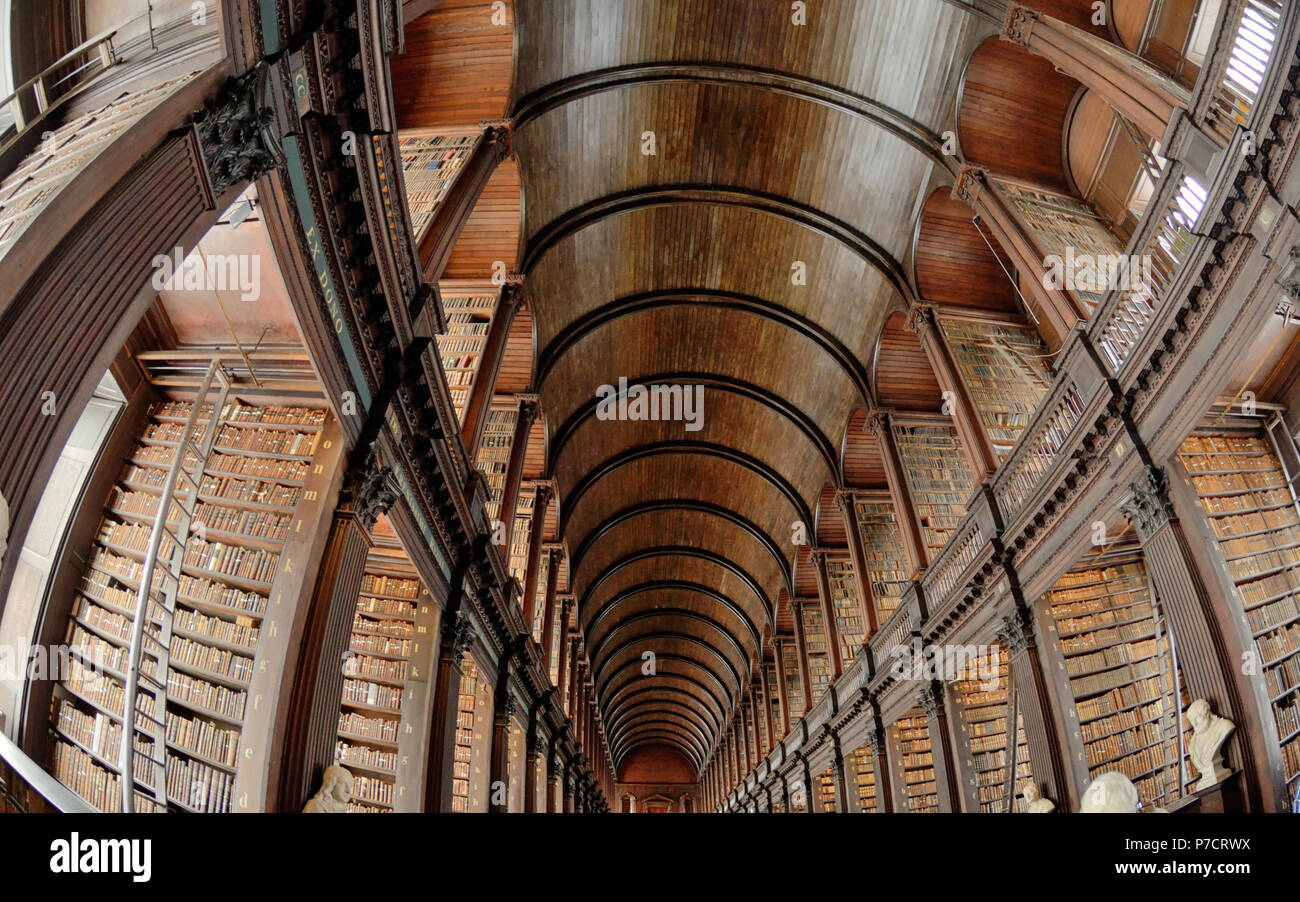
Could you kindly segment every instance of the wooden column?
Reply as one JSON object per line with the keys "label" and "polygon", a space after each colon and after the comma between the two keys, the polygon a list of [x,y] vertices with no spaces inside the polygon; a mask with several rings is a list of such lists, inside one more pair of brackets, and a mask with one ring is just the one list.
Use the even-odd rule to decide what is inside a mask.
{"label": "wooden column", "polygon": [[570,759],[566,764],[563,773],[563,813],[574,813],[575,795],[575,776],[576,760]]}
{"label": "wooden column", "polygon": [[[498,666],[498,675],[493,697],[493,725],[489,758],[489,813],[508,813],[508,794],[510,774],[510,722],[515,709],[514,699],[509,690],[510,658],[504,655]],[[499,803],[494,800],[498,797],[498,787],[502,787]]]}
{"label": "wooden column", "polygon": [[561,775],[558,763],[558,734],[552,737],[547,758],[546,789],[546,813],[557,813],[557,797],[559,796]]}
{"label": "wooden column", "polygon": [[[536,599],[541,555],[547,516],[553,492],[551,485],[546,482],[538,482],[534,489],[534,499],[523,590],[523,610],[525,625],[531,636],[533,632],[536,615]],[[547,602],[549,604],[553,583],[551,576],[552,568],[548,567]],[[550,635],[543,632],[542,645]]]}
{"label": "wooden column", "polygon": [[863,622],[866,630],[864,641],[869,639],[879,628],[876,615],[876,606],[871,587],[870,570],[866,557],[857,515],[855,495],[850,491],[836,491],[835,498],[843,516],[849,551],[854,573],[858,600],[862,610]]}
{"label": "wooden column", "polygon": [[814,700],[811,695],[812,687],[802,612],[802,606],[807,603],[804,599],[792,598],[790,602],[794,627],[794,636],[799,668],[799,677],[802,688],[804,703],[804,714],[805,718],[814,704]]}
{"label": "wooden column", "polygon": [[1005,19],[1001,38],[1022,47],[1052,63],[1055,68],[1103,96],[1113,108],[1152,138],[1162,139],[1177,110],[1188,107],[1189,93],[1169,77],[1141,58],[1115,43],[1020,4],[1011,4]]}
{"label": "wooden column", "polygon": [[896,810],[895,799],[891,789],[892,785],[888,746],[884,731],[876,727],[868,731],[864,738],[871,751],[873,771],[875,775],[876,801],[877,813],[892,813]]}
{"label": "wooden column", "polygon": [[828,660],[830,664],[832,682],[842,673],[843,667],[841,645],[834,603],[830,587],[827,569],[827,552],[823,549],[812,549],[809,554],[813,564],[828,650]]}
{"label": "wooden column", "polygon": [[573,598],[570,594],[560,598],[560,619],[558,640],[559,650],[559,656],[557,674],[558,699],[562,709],[567,713],[568,709],[567,698],[569,683],[569,657],[570,639],[568,625],[573,604]]}
{"label": "wooden column", "polygon": [[1058,699],[1053,692],[1044,670],[1038,647],[1032,611],[1019,602],[1012,613],[1003,619],[998,634],[1000,641],[1007,647],[1010,657],[1009,669],[1016,688],[1015,695],[1020,709],[1033,778],[1045,797],[1055,802],[1059,811],[1077,810],[1079,787],[1075,786],[1066,765],[1065,738],[1061,731],[1064,720]]}
{"label": "wooden column", "polygon": [[334,763],[340,703],[344,680],[344,654],[348,649],[354,616],[363,580],[367,555],[371,546],[368,528],[353,504],[346,503],[336,511],[308,613],[286,726],[285,753],[280,782],[279,811],[298,812],[319,787],[325,769]]}
{"label": "wooden column", "polygon": [[1227,766],[1242,770],[1242,787],[1252,808],[1261,804],[1260,788],[1270,784],[1258,763],[1268,758],[1254,746],[1260,731],[1241,728],[1249,716],[1236,675],[1241,673],[1243,656],[1230,646],[1187,537],[1170,501],[1167,475],[1163,467],[1147,466],[1138,480],[1130,485],[1131,498],[1120,506],[1139,535],[1147,570],[1176,645],[1178,666],[1191,699],[1205,698],[1215,712],[1238,725],[1222,748]]}
{"label": "wooden column", "polygon": [[928,565],[928,555],[922,530],[916,514],[916,507],[893,430],[889,411],[877,407],[868,414],[867,425],[876,439],[881,456],[898,525],[911,572],[909,579],[916,579]]}
{"label": "wooden column", "polygon": [[[750,684],[750,698],[754,719],[754,730],[757,749],[757,761],[761,761],[764,755],[766,723],[768,718],[766,713],[767,709],[765,697],[760,700],[761,690],[761,684],[759,678],[752,676]],[[770,735],[768,735],[767,749],[770,750]],[[764,670],[760,661],[759,670]]]}
{"label": "wooden column", "polygon": [[989,184],[987,170],[973,166],[965,166],[959,171],[952,195],[971,206],[980,227],[1010,259],[1002,261],[1020,275],[1017,286],[1037,323],[1039,333],[1050,351],[1057,351],[1074,328],[1089,315],[1088,307],[1070,292],[1063,289],[1045,287],[1043,283],[1045,268],[1044,256],[1025,225]]}
{"label": "wooden column", "polygon": [[538,716],[540,703],[535,703],[530,708],[527,729],[525,752],[525,802],[524,809],[525,813],[534,813],[538,811],[537,802],[537,768],[540,740],[538,734]]}
{"label": "wooden column", "polygon": [[455,243],[489,179],[499,163],[510,153],[511,145],[508,129],[493,127],[485,130],[484,135],[437,208],[429,224],[421,235],[417,236],[419,257],[425,281],[436,282],[440,279]]}
{"label": "wooden column", "polygon": [[503,526],[503,540],[499,547],[504,558],[508,562],[512,534],[517,512],[520,487],[529,438],[533,424],[538,414],[537,396],[520,395],[517,419],[503,484],[498,516]]}
{"label": "wooden column", "polygon": [[922,689],[918,696],[918,704],[926,714],[940,813],[955,813],[961,811],[960,788],[957,783],[953,750],[946,709],[946,695],[944,684],[936,680]]}
{"label": "wooden column", "polygon": [[820,813],[820,801],[814,787],[811,770],[807,759],[801,755],[798,760],[803,786],[803,791],[805,806],[805,813]]}
{"label": "wooden column", "polygon": [[789,733],[791,727],[787,677],[785,671],[783,650],[785,642],[789,641],[783,637],[776,637],[774,641],[774,653],[778,687],[778,698],[780,702],[780,708],[781,718],[779,739],[783,740]]}
{"label": "wooden column", "polygon": [[575,718],[577,707],[578,685],[577,686],[579,661],[581,654],[581,639],[575,630],[569,637],[569,664],[568,671],[565,676],[566,684],[566,711],[571,721]]}
{"label": "wooden column", "polygon": [[462,425],[462,437],[469,457],[472,461],[477,458],[484,427],[496,388],[500,367],[512,325],[522,301],[522,285],[508,282],[502,285],[496,309],[492,317],[478,369],[466,403],[464,421]]}
{"label": "wooden column", "polygon": [[[472,641],[472,627],[468,618],[459,611],[459,603],[444,614],[440,636],[440,646],[434,699],[430,751],[429,778],[427,782],[425,812],[447,813],[452,810],[452,787],[455,740],[458,712],[458,700],[462,671],[462,660]],[[453,594],[461,590],[453,584]]]}
{"label": "wooden column", "polygon": [[951,416],[977,483],[987,481],[997,469],[999,461],[995,450],[952,350],[937,319],[934,306],[918,303],[911,308],[906,320],[907,327],[916,334],[929,361],[942,390],[953,394]]}
{"label": "wooden column", "polygon": [[[560,609],[563,600],[557,597],[558,575],[559,565],[562,559],[562,546],[555,545],[547,549],[548,561],[547,583],[545,593],[541,646],[544,669],[548,676],[551,666],[559,652],[553,645],[552,638],[555,627],[555,618],[561,614]],[[571,602],[572,596],[568,596]]]}
{"label": "wooden column", "polygon": [[840,813],[848,813],[856,810],[857,806],[852,804],[849,790],[848,775],[849,770],[845,761],[843,751],[837,738],[833,738],[833,759],[832,764],[836,795],[836,811]]}

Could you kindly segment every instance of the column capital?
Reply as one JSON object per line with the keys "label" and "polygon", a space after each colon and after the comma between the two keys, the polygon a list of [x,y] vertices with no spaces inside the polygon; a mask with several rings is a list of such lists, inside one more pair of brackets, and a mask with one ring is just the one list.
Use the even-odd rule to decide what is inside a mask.
{"label": "column capital", "polygon": [[997,632],[998,638],[1005,644],[1012,655],[1019,654],[1036,646],[1036,639],[1031,610],[1021,605],[1016,605],[1010,614],[1003,618]]}
{"label": "column capital", "polygon": [[836,489],[834,496],[835,501],[842,511],[851,512],[854,510],[857,498],[856,492],[850,488]]}
{"label": "column capital", "polygon": [[924,711],[927,719],[932,720],[944,713],[942,685],[937,681],[932,681],[921,689],[917,697],[917,703]]}
{"label": "column capital", "polygon": [[1000,35],[1001,40],[1027,47],[1033,26],[1041,17],[1038,11],[1017,3],[1011,3],[1007,10]]}
{"label": "column capital", "polygon": [[934,305],[923,302],[916,302],[909,307],[905,319],[905,327],[919,336],[924,337],[929,334],[931,330],[937,327],[937,311]]}
{"label": "column capital", "polygon": [[829,553],[827,549],[822,547],[810,547],[809,552],[811,560],[819,566],[827,560]]}
{"label": "column capital", "polygon": [[459,670],[462,657],[468,650],[473,640],[473,628],[467,617],[459,611],[444,618],[442,629],[442,640],[446,644],[451,655],[451,664]]}
{"label": "column capital", "polygon": [[535,512],[545,507],[554,496],[554,489],[551,483],[546,480],[537,480],[533,482],[534,496],[534,510]]}
{"label": "column capital", "polygon": [[876,728],[868,730],[864,736],[864,742],[870,747],[873,757],[873,762],[876,757],[885,746],[885,736],[883,730]]}
{"label": "column capital", "polygon": [[1159,530],[1176,518],[1173,510],[1168,491],[1168,478],[1163,468],[1156,466],[1147,466],[1140,477],[1130,485],[1131,497],[1120,505],[1121,511],[1129,517],[1141,541],[1145,543]]}
{"label": "column capital", "polygon": [[888,408],[878,407],[873,407],[867,413],[865,421],[866,428],[879,440],[889,433],[892,410]]}
{"label": "column capital", "polygon": [[976,200],[987,184],[988,172],[986,168],[969,164],[961,166],[957,173],[952,192],[951,197],[973,206]]}

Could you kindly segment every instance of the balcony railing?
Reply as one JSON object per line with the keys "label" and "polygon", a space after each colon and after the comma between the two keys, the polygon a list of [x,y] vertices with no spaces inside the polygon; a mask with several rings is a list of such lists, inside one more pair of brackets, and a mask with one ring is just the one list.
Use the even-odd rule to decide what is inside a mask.
{"label": "balcony railing", "polygon": [[1284,0],[1240,0],[1234,21],[1230,24],[1236,32],[1221,75],[1217,77],[1206,115],[1206,125],[1217,133],[1225,142],[1237,127],[1247,125],[1256,104],[1275,50],[1279,28],[1285,8]]}

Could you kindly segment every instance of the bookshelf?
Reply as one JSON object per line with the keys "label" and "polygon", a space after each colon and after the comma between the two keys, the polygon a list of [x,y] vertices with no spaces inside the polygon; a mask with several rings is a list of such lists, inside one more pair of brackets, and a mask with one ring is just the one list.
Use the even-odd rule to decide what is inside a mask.
{"label": "bookshelf", "polygon": [[477,135],[456,137],[442,136],[399,136],[398,144],[413,232],[417,240],[427,228],[437,207],[442,201],[480,139]]}
{"label": "bookshelf", "polygon": [[821,609],[817,602],[807,601],[799,607],[802,616],[810,682],[809,691],[811,698],[808,706],[815,705],[832,681],[831,665],[828,642]]}
{"label": "bookshelf", "polygon": [[1182,710],[1188,702],[1171,654],[1166,626],[1153,596],[1139,551],[1118,550],[1066,573],[1046,595],[1077,723],[1090,780],[1105,771],[1119,771],[1134,781],[1144,805],[1163,806],[1181,796],[1178,744]]}
{"label": "bookshelf", "polygon": [[1052,376],[1045,363],[1047,350],[1033,329],[1011,325],[940,318],[939,322],[982,423],[999,458],[1007,456],[1051,384]]}
{"label": "bookshelf", "polygon": [[[136,749],[137,811],[155,811],[164,797],[169,810],[196,812],[231,811],[250,689],[261,654],[268,604],[292,520],[296,516],[326,419],[326,410],[307,407],[257,406],[229,402],[221,407],[212,454],[203,462],[187,449],[183,465],[199,482],[194,517],[185,544],[170,631],[167,674],[157,674],[158,660],[144,656],[142,672],[166,684],[165,694],[142,681],[136,711]],[[92,805],[108,811],[120,810],[118,765],[130,641],[145,556],[167,473],[192,402],[169,400],[153,404],[111,491],[69,608],[66,636],[72,660],[54,688],[51,704],[51,771]],[[158,635],[164,610],[155,603],[150,609],[150,636]],[[164,787],[153,787],[153,769],[145,755],[161,760]],[[163,725],[161,755],[153,746],[151,719]],[[168,522],[177,529],[181,511],[173,503]],[[155,588],[168,576],[155,570]],[[199,413],[211,416],[209,403]]]}
{"label": "bookshelf", "polygon": [[907,474],[930,559],[938,555],[966,512],[965,505],[973,491],[975,483],[955,428],[941,425],[907,425],[895,423],[894,427],[898,448]]}
{"label": "bookshelf", "polygon": [[486,739],[491,729],[492,705],[492,690],[487,680],[482,679],[479,668],[468,651],[463,658],[458,698],[453,767],[452,812],[480,813],[486,811],[488,801],[487,782]]}
{"label": "bookshelf", "polygon": [[387,813],[393,810],[401,723],[401,696],[408,674],[419,599],[427,594],[417,578],[388,573],[392,560],[369,558],[353,620],[338,727],[336,761],[354,773],[355,785],[349,811],[360,813]]}
{"label": "bookshelf", "polygon": [[909,567],[892,503],[857,500],[854,504],[877,613],[877,623],[883,625],[899,604],[909,582]]}
{"label": "bookshelf", "polygon": [[818,802],[822,811],[832,813],[836,811],[835,793],[835,781],[833,768],[828,768],[816,778]]}
{"label": "bookshelf", "polygon": [[[976,659],[966,663],[961,677],[953,686],[970,755],[968,760],[981,813],[1006,813],[1018,797],[1019,786],[1032,778],[1027,745],[1019,704],[1012,701],[1009,655],[1005,646],[982,647]],[[1014,728],[1014,742],[1007,732],[1012,723]],[[1015,703],[1014,713],[1008,709]]]}
{"label": "bookshelf", "polygon": [[518,406],[509,407],[495,406],[490,409],[485,423],[478,457],[477,466],[484,475],[489,497],[486,507],[488,517],[490,521],[500,520],[500,507],[518,414]]}
{"label": "bookshelf", "polygon": [[938,795],[928,721],[923,712],[915,708],[896,722],[907,811],[911,813],[937,813],[939,809]]}
{"label": "bookshelf", "polygon": [[[997,189],[1011,204],[1024,224],[1033,232],[1044,255],[1058,255],[1062,261],[1088,256],[1096,260],[1110,259],[1123,253],[1121,242],[1086,204],[1066,196],[1050,193],[1002,180],[996,180]],[[1063,285],[1091,309],[1100,303],[1106,292],[1078,281]]]}
{"label": "bookshelf", "polygon": [[847,663],[852,661],[865,638],[866,626],[863,622],[862,609],[857,597],[856,578],[851,560],[828,558],[826,562],[827,574],[831,600],[841,647],[841,660]]}
{"label": "bookshelf", "polygon": [[767,705],[772,727],[772,734],[776,742],[780,742],[784,735],[784,731],[781,713],[781,706],[780,695],[781,689],[778,679],[778,671],[774,661],[766,661],[762,664],[765,669],[767,678],[766,683],[769,689],[768,697],[763,701]]}
{"label": "bookshelf", "polygon": [[1266,436],[1209,434],[1191,436],[1179,447],[1178,458],[1189,475],[1233,587],[1228,601],[1253,643],[1279,741],[1288,798],[1294,797],[1300,785],[1300,525],[1293,477],[1286,472],[1270,439]]}
{"label": "bookshelf", "polygon": [[850,787],[851,803],[855,801],[862,813],[872,813],[876,811],[876,778],[872,751],[870,746],[864,745],[857,748],[852,755],[853,771],[855,775],[854,786]]}
{"label": "bookshelf", "polygon": [[[535,497],[534,492],[521,489],[518,499],[513,527],[511,533],[511,540],[508,558],[508,567],[510,575],[517,579],[522,587],[526,581],[527,556],[532,525],[532,515]],[[544,563],[539,573],[544,573],[545,569]]]}
{"label": "bookshelf", "polygon": [[789,718],[792,726],[805,714],[805,707],[800,678],[800,670],[797,651],[792,641],[786,641],[780,647],[780,652],[782,656],[782,668],[785,679],[786,698],[790,709]]}
{"label": "bookshelf", "polygon": [[447,332],[437,336],[438,350],[458,420],[463,424],[468,401],[480,366],[497,300],[496,296],[443,296],[443,304],[447,322]]}

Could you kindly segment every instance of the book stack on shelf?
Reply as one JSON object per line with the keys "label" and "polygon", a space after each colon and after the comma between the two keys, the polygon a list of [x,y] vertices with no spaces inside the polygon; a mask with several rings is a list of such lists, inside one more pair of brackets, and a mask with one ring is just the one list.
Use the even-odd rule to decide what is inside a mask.
{"label": "book stack on shelf", "polygon": [[809,691],[811,698],[808,706],[815,705],[832,681],[829,647],[821,609],[818,603],[806,599],[800,606],[803,622],[805,647],[811,684]]}
{"label": "book stack on shelf", "polygon": [[481,138],[477,135],[459,137],[437,136],[399,136],[399,152],[401,157],[404,181],[414,237],[418,240],[461,169]]}
{"label": "book stack on shelf", "polygon": [[411,652],[417,604],[423,589],[418,579],[384,572],[384,565],[390,562],[372,559],[367,564],[354,616],[348,656],[344,669],[346,678],[340,708],[336,761],[354,772],[355,784],[349,811],[360,813],[384,813],[392,811],[397,764],[397,741],[401,718],[401,698]]}
{"label": "book stack on shelf", "polygon": [[835,789],[835,781],[833,769],[829,767],[817,777],[818,799],[822,812],[836,812]]}
{"label": "book stack on shelf", "polygon": [[1285,471],[1268,438],[1253,436],[1193,435],[1179,448],[1179,459],[1190,475],[1236,592],[1228,599],[1254,642],[1279,741],[1288,798],[1294,797],[1300,787],[1300,524],[1294,490],[1295,477]]}
{"label": "book stack on shelf", "polygon": [[[155,658],[142,657],[143,673],[166,684],[165,696],[144,679],[137,700],[137,726],[152,733],[147,718],[163,723],[166,749],[158,756],[145,736],[136,735],[137,750],[165,760],[165,787],[153,787],[153,770],[143,754],[136,756],[137,810],[153,810],[164,795],[169,809],[198,812],[230,811],[240,737],[269,593],[278,570],[280,554],[325,420],[325,411],[303,407],[256,407],[231,402],[222,408],[213,455],[200,463],[190,450],[185,455],[186,471],[199,477],[200,487],[179,577],[168,652],[169,672],[159,675]],[[129,650],[146,553],[164,482],[192,404],[183,400],[155,404],[111,495],[70,610],[67,640],[74,658],[53,691],[51,771],[72,789],[103,810],[120,811],[119,754]],[[153,588],[160,590],[168,576],[161,564],[154,572]],[[151,601],[150,622],[156,631],[163,608]],[[179,527],[180,510],[172,503],[170,525]],[[205,467],[216,467],[224,476],[206,475]]]}
{"label": "book stack on shelf", "polygon": [[519,409],[513,407],[493,407],[489,412],[483,431],[477,463],[478,468],[484,475],[489,498],[485,508],[490,521],[500,520],[500,507]]}
{"label": "book stack on shelf", "polygon": [[961,711],[970,754],[969,763],[973,769],[980,808],[983,813],[1002,813],[1010,810],[1021,785],[1032,778],[1025,733],[1018,703],[1014,713],[1015,742],[1008,736],[1010,695],[1009,655],[1004,645],[982,649],[975,659],[967,662],[960,679],[954,683],[954,693]]}
{"label": "book stack on shelf", "polygon": [[914,426],[895,424],[894,428],[899,452],[906,470],[926,544],[932,560],[938,555],[966,512],[965,506],[973,491],[975,484],[956,429],[948,426]]}
{"label": "book stack on shelf", "polygon": [[781,646],[782,662],[782,668],[785,679],[785,697],[789,706],[789,721],[792,727],[805,713],[805,707],[800,676],[800,669],[797,650],[792,641],[787,641]]}
{"label": "book stack on shelf", "polygon": [[937,786],[933,762],[930,734],[927,718],[917,708],[897,722],[905,793],[909,813],[935,813],[939,811]]}
{"label": "book stack on shelf", "polygon": [[532,525],[532,514],[535,496],[533,492],[520,490],[512,532],[508,559],[509,574],[520,582],[521,588],[525,582],[528,549]]}
{"label": "book stack on shelf", "polygon": [[480,812],[486,810],[486,800],[484,768],[486,726],[492,715],[492,690],[489,682],[483,679],[471,655],[466,653],[462,662],[454,752],[452,804],[452,812]]}
{"label": "book stack on shelf", "polygon": [[772,726],[772,734],[778,742],[783,738],[783,723],[781,713],[781,705],[780,696],[781,688],[778,681],[778,672],[774,661],[766,661],[761,665],[765,668],[769,690],[768,696],[764,701],[767,706]]}
{"label": "book stack on shelf", "polygon": [[539,556],[538,567],[538,575],[534,599],[533,620],[531,627],[532,634],[538,643],[542,644],[543,638],[542,634],[545,623],[546,597],[550,566],[550,554],[543,553]]}
{"label": "book stack on shelf", "polygon": [[437,336],[438,350],[458,420],[463,424],[467,405],[482,358],[492,318],[496,309],[497,298],[492,296],[443,296],[443,304],[447,320],[447,331]]}
{"label": "book stack on shelf", "polygon": [[1076,710],[1085,759],[1091,778],[1105,771],[1120,771],[1135,783],[1144,805],[1164,806],[1182,795],[1178,757],[1181,712],[1188,702],[1172,660],[1166,626],[1151,591],[1143,561],[1137,552],[1116,551],[1103,560],[1068,571],[1046,595]]}
{"label": "book stack on shelf", "polygon": [[870,746],[864,745],[857,748],[853,753],[853,763],[856,786],[850,788],[851,794],[856,787],[856,801],[859,807],[859,811],[865,813],[872,813],[876,811],[876,786],[873,756]]}
{"label": "book stack on shelf", "polygon": [[866,628],[863,622],[862,609],[857,597],[857,589],[852,561],[846,559],[827,558],[826,565],[832,605],[835,615],[838,636],[841,644],[841,659],[846,662],[851,661],[864,641]]}
{"label": "book stack on shelf", "polygon": [[[994,179],[995,190],[1011,204],[1020,220],[1027,226],[1045,257],[1054,255],[1062,261],[1090,256],[1097,261],[1115,259],[1123,255],[1122,243],[1089,206],[1071,197],[1039,190],[1001,179]],[[1087,284],[1085,279],[1075,277],[1064,285],[1090,309],[1100,303],[1106,292],[1100,286]]]}
{"label": "book stack on shelf", "polygon": [[1033,329],[1027,327],[941,318],[939,321],[981,420],[1000,459],[1007,456],[1051,384],[1052,376],[1046,365],[1047,350]]}
{"label": "book stack on shelf", "polygon": [[877,623],[883,625],[898,605],[909,583],[909,569],[892,503],[860,501],[855,502],[857,519],[869,571],[870,583],[876,606]]}

